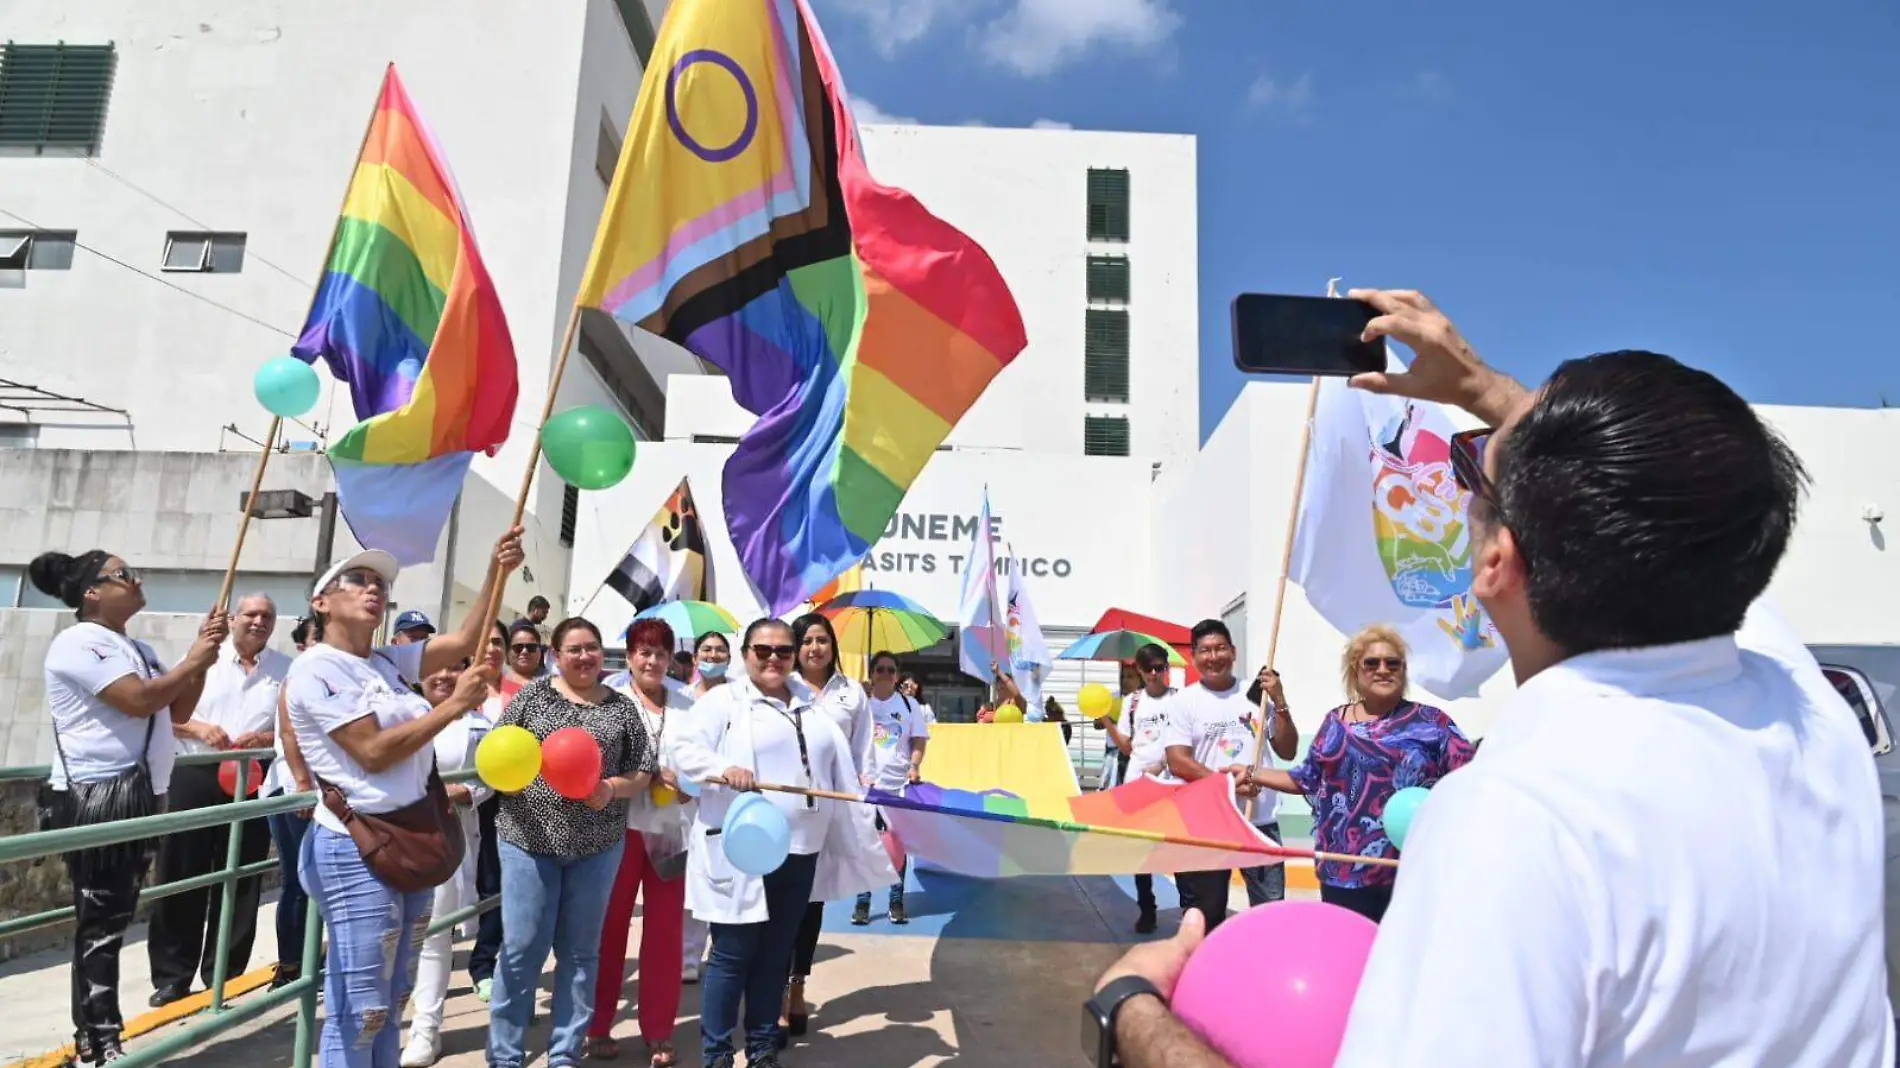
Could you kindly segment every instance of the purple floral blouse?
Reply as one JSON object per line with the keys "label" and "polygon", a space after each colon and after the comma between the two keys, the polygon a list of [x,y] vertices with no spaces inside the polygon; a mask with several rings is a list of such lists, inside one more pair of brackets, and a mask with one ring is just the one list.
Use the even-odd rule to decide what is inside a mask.
{"label": "purple floral blouse", "polygon": [[[1399,854],[1386,835],[1382,820],[1385,803],[1397,790],[1413,786],[1428,787],[1472,759],[1473,745],[1441,709],[1407,701],[1379,720],[1348,724],[1342,718],[1349,705],[1333,709],[1326,716],[1303,762],[1287,770],[1313,808],[1315,847],[1320,851],[1379,857]],[[1345,888],[1386,885],[1395,881],[1394,868],[1323,861],[1317,865],[1317,877],[1327,885]]]}

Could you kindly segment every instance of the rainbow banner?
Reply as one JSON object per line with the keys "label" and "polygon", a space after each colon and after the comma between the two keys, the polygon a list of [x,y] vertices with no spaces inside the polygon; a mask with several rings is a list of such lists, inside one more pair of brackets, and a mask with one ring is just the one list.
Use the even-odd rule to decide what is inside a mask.
{"label": "rainbow banner", "polygon": [[417,114],[392,64],[386,76],[326,259],[325,273],[293,354],[311,363],[321,356],[334,376],[349,384],[359,423],[328,445],[342,512],[361,545],[388,550],[403,564],[429,561],[475,452],[494,452],[506,438],[517,398],[517,369],[510,334],[496,290],[483,264],[462,201],[437,145]]}
{"label": "rainbow banner", "polygon": [[1069,799],[1069,820],[1032,816],[1030,804],[1018,795],[998,789],[971,792],[920,782],[900,794],[874,789],[864,799],[883,807],[886,822],[909,853],[932,865],[954,873],[985,878],[1031,875],[1119,875],[1248,868],[1311,854],[1306,851],[1281,848],[1250,825],[1236,807],[1231,778],[1218,774],[1181,786],[1145,778],[1111,790],[1078,795]]}
{"label": "rainbow banner", "polygon": [[902,191],[877,184],[868,173],[844,86],[815,18],[803,0],[675,0],[653,51],[577,301],[678,343],[727,372],[736,401],[759,417],[725,466],[723,494],[727,525],[747,574],[776,615],[792,608],[865,556],[938,444],[1027,341],[1019,312],[999,272],[982,248]]}

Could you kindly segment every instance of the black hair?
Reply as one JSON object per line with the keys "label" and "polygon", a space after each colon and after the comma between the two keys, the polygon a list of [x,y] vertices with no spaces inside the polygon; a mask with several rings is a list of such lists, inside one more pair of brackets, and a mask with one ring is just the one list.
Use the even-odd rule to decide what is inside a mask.
{"label": "black hair", "polygon": [[1044,705],[1044,712],[1049,722],[1066,722],[1062,705],[1054,696],[1046,697]]}
{"label": "black hair", "polygon": [[900,672],[899,681],[900,688],[907,681],[912,683],[916,686],[917,692],[915,698],[920,704],[925,703],[925,689],[920,677],[916,673],[909,671]]}
{"label": "black hair", "polygon": [[537,608],[551,609],[551,604],[544,596],[537,594],[530,598],[527,606],[528,610],[532,611]]}
{"label": "black hair", "polygon": [[493,621],[493,629],[498,632],[502,638],[504,645],[507,644],[510,632],[507,626],[497,619]]}
{"label": "black hair", "polygon": [[672,656],[672,662],[677,665],[690,665],[695,663],[695,659],[693,655],[690,651],[682,650],[676,650]]}
{"label": "black hair", "polygon": [[1204,638],[1211,636],[1219,636],[1232,645],[1232,634],[1224,622],[1218,619],[1209,618],[1201,621],[1194,626],[1191,631],[1191,645],[1197,647]]}
{"label": "black hair", "polygon": [[1136,652],[1134,659],[1138,669],[1147,670],[1168,666],[1170,662],[1168,651],[1161,645],[1152,642],[1143,645]]}
{"label": "black hair", "polygon": [[513,634],[524,631],[533,634],[537,645],[541,644],[540,628],[530,620],[523,618],[515,621],[508,626],[505,639],[511,642]]}
{"label": "black hair", "polygon": [[1525,415],[1496,442],[1494,500],[1474,510],[1477,526],[1500,524],[1511,530],[1525,563],[1530,612],[1541,633],[1570,656],[1595,650],[1679,643],[1733,633],[1768,584],[1789,542],[1808,475],[1793,451],[1733,390],[1714,376],[1653,352],[1624,350],[1567,361],[1552,374]]}
{"label": "black hair", "polygon": [[767,629],[778,628],[783,628],[791,635],[791,627],[783,621],[775,617],[768,616],[757,619],[747,626],[741,643],[748,648],[753,644],[757,632]]}
{"label": "black hair", "polygon": [[879,663],[888,660],[895,669],[901,667],[896,654],[888,650],[879,650],[873,654],[867,666],[874,673]]}
{"label": "black hair", "polygon": [[601,633],[596,625],[583,617],[571,617],[562,621],[555,626],[550,642],[552,646],[558,649],[567,633],[577,629],[585,629],[594,635],[597,642],[602,641]]}
{"label": "black hair", "polygon": [[45,552],[34,558],[27,567],[31,583],[44,594],[56,598],[74,610],[77,618],[84,618],[85,593],[96,583],[100,569],[112,555],[103,550],[95,549],[75,556],[55,551]]}
{"label": "black hair", "polygon": [[730,655],[731,649],[731,642],[719,631],[708,631],[699,635],[693,642],[693,649],[695,653],[699,647],[710,639],[717,639]]}
{"label": "black hair", "polygon": [[840,656],[841,652],[835,631],[830,620],[821,614],[815,613],[808,613],[797,618],[791,625],[794,643],[801,646],[810,630],[814,628],[823,629],[830,642],[832,652],[829,667],[830,676],[840,673]]}
{"label": "black hair", "polygon": [[298,645],[306,645],[316,639],[317,622],[311,617],[305,616],[298,619],[291,633],[292,643]]}

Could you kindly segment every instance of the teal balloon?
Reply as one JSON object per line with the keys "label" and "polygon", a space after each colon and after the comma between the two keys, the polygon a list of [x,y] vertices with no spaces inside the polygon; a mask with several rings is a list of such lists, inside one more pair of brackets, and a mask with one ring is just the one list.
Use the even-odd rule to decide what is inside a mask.
{"label": "teal balloon", "polygon": [[260,404],[274,415],[284,418],[296,418],[310,411],[316,405],[320,391],[319,377],[312,366],[295,357],[281,356],[267,361],[256,373],[254,380],[254,393]]}
{"label": "teal balloon", "polygon": [[[756,803],[735,804],[729,809],[722,827],[721,838],[727,859],[738,870],[749,875],[762,877],[778,869],[789,855],[790,835],[789,822],[781,809],[759,797]],[[744,795],[757,798],[755,794]]]}
{"label": "teal balloon", "polygon": [[603,407],[589,405],[566,410],[550,418],[541,433],[542,449],[549,463],[563,480],[579,489],[596,490],[608,488],[620,482],[631,471],[635,456],[635,440],[629,427],[620,417]]}
{"label": "teal balloon", "polygon": [[1413,786],[1396,791],[1385,805],[1382,818],[1387,837],[1397,849],[1402,850],[1419,810],[1429,796],[1429,789]]}

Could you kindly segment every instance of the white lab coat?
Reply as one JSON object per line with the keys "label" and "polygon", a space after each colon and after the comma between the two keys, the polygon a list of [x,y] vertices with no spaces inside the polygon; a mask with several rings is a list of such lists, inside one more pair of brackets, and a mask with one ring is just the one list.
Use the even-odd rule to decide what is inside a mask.
{"label": "white lab coat", "polygon": [[[751,719],[755,706],[776,711],[780,703],[763,695],[742,676],[707,694],[671,726],[663,760],[680,778],[701,782],[721,776],[728,767],[756,768]],[[742,873],[729,863],[717,838],[708,843],[707,832],[720,828],[738,792],[720,785],[705,785],[689,839],[686,904],[693,916],[709,923],[737,924],[763,922],[768,918],[763,878]],[[875,828],[872,806],[821,798],[816,804],[832,807],[824,842],[820,849],[811,901],[839,900],[890,886],[897,876]],[[858,795],[861,791],[848,739],[828,715],[802,716],[807,736],[822,732],[829,737],[831,760],[813,765],[814,787]],[[794,689],[794,703],[811,710],[811,695]]]}

